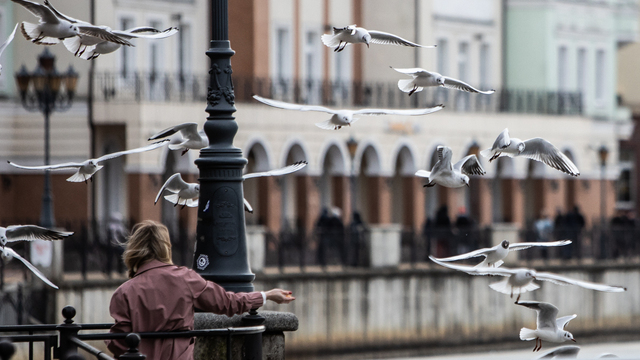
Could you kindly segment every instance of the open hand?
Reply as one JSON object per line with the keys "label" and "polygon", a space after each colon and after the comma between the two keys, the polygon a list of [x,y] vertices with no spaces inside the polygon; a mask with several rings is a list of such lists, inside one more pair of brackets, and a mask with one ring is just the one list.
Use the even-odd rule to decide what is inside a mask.
{"label": "open hand", "polygon": [[279,304],[287,304],[296,299],[292,296],[292,292],[287,290],[277,289],[273,289],[265,292],[268,301],[269,300],[270,300]]}

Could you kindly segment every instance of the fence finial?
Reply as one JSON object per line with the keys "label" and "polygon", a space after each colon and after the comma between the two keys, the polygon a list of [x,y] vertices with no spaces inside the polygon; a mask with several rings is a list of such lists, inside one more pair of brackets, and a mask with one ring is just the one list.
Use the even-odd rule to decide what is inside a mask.
{"label": "fence finial", "polygon": [[146,359],[146,355],[139,352],[138,347],[141,339],[139,335],[135,333],[131,333],[126,336],[125,341],[129,348],[126,353],[122,354],[119,358],[121,360],[142,360]]}

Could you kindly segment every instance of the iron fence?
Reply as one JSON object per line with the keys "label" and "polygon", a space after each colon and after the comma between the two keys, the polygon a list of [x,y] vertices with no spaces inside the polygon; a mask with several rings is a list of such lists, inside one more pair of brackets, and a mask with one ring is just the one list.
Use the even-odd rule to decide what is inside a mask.
{"label": "iron fence", "polygon": [[[124,339],[130,349],[118,359],[144,359],[145,355],[138,352],[138,346],[141,339],[154,339],[188,337],[226,336],[226,356],[228,360],[232,359],[232,336],[246,336],[261,335],[265,330],[265,325],[184,331],[158,332],[124,333],[100,333],[80,334],[79,332],[85,330],[107,330],[114,324],[108,323],[86,324],[73,323],[77,311],[71,306],[67,306],[62,309],[62,314],[65,320],[62,324],[16,325],[0,325],[0,334],[9,334],[0,336],[0,359],[9,360],[15,352],[15,347],[12,343],[29,343],[29,360],[33,359],[34,354],[33,343],[42,343],[44,348],[44,359],[49,360],[53,358],[63,360],[84,359],[84,357],[78,354],[78,347],[98,359],[109,360],[115,359],[85,342],[99,340]],[[242,350],[247,357],[257,359],[262,357],[262,341],[245,341]],[[20,334],[27,331],[28,335]]]}
{"label": "iron fence", "polygon": [[[395,108],[428,107],[443,103],[449,111],[466,112],[495,113],[503,112],[560,115],[578,115],[582,113],[582,97],[580,92],[561,92],[512,89],[502,89],[491,95],[473,94],[441,88],[428,88],[410,97],[398,89],[397,82],[355,82],[254,78],[233,77],[235,102],[253,102],[252,95],[257,94],[266,97],[290,102],[341,107],[374,107]],[[136,73],[125,75],[118,73],[99,73],[95,75],[94,90],[97,101],[114,102],[207,102],[209,76],[205,74],[197,75],[185,75],[165,73]]]}

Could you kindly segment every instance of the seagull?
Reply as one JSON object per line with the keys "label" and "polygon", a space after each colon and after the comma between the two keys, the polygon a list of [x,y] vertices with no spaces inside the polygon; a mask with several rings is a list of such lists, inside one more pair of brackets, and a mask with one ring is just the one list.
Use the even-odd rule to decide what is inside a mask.
{"label": "seagull", "polygon": [[70,162],[52,165],[36,166],[22,166],[8,161],[9,164],[18,168],[30,170],[57,170],[74,168],[72,169],[78,169],[76,173],[66,180],[70,182],[83,182],[87,183],[87,180],[92,179],[93,174],[94,174],[104,166],[98,164],[98,163],[129,154],[144,152],[156,149],[165,145],[170,140],[166,139],[147,146],[113,153],[104,155],[96,159],[89,159],[83,162],[79,163]]}
{"label": "seagull", "polygon": [[[16,24],[14,28],[14,29],[5,42],[1,45],[0,46],[0,57],[4,51],[12,41],[13,40],[17,29],[19,24]],[[0,65],[0,75],[2,71],[2,65]]]}
{"label": "seagull", "polygon": [[463,260],[484,255],[485,259],[475,267],[499,267],[504,263],[503,261],[509,253],[511,251],[521,250],[536,246],[542,246],[546,247],[567,245],[573,242],[570,240],[565,240],[550,242],[527,242],[510,244],[508,240],[504,240],[499,244],[490,248],[484,248],[455,256],[444,258],[436,258],[437,260],[445,262]]}
{"label": "seagull", "polygon": [[337,110],[330,109],[322,106],[312,105],[303,105],[295,104],[269,99],[254,95],[253,98],[267,105],[288,110],[310,111],[325,112],[333,115],[326,121],[314,124],[319,128],[329,130],[337,130],[345,126],[352,126],[350,125],[359,119],[354,117],[354,115],[400,115],[409,116],[426,115],[441,110],[445,105],[440,105],[430,108],[403,110],[383,109]]}
{"label": "seagull", "polygon": [[19,260],[37,276],[48,285],[56,289],[59,288],[50,281],[33,265],[14,251],[13,249],[6,247],[7,243],[21,241],[46,240],[61,240],[69,236],[73,235],[73,232],[67,232],[52,230],[34,225],[14,225],[6,227],[0,227],[0,250],[2,257],[10,261],[13,257]]}
{"label": "seagull", "polygon": [[200,189],[200,185],[196,183],[188,183],[184,181],[179,173],[175,173],[166,181],[158,193],[155,200],[154,204],[156,204],[161,196],[166,191],[173,193],[163,197],[170,202],[175,204],[174,206],[179,205],[193,207],[197,207]]}
{"label": "seagull", "polygon": [[578,316],[575,314],[555,319],[558,313],[558,308],[549,303],[534,301],[526,301],[524,302],[516,302],[516,304],[530,308],[537,312],[537,329],[535,330],[523,327],[520,332],[520,339],[526,341],[535,340],[536,344],[533,350],[534,352],[539,351],[542,347],[542,340],[557,343],[561,343],[569,340],[576,342],[571,333],[563,329],[572,320]]}
{"label": "seagull", "polygon": [[350,25],[343,28],[339,28],[333,27],[333,34],[325,34],[321,36],[322,42],[328,47],[335,47],[334,52],[341,52],[348,44],[365,43],[368,48],[370,43],[378,44],[406,46],[411,47],[433,48],[437,45],[427,46],[420,45],[389,33],[379,31],[367,30],[361,27],[357,27],[356,25]]}
{"label": "seagull", "polygon": [[191,149],[197,150],[209,146],[209,140],[204,131],[198,131],[198,124],[192,122],[190,123],[185,123],[168,128],[152,136],[148,140],[150,141],[170,136],[179,132],[183,139],[181,143],[177,144],[170,144],[168,149],[174,150],[178,150],[182,149],[182,155],[184,155]]}
{"label": "seagull", "polygon": [[[194,207],[198,206],[200,190],[200,185],[196,183],[188,183],[183,180],[178,172],[171,176],[164,184],[156,196],[155,203],[157,203],[162,194],[166,191],[173,193],[163,197],[167,200],[176,206],[181,204],[183,209],[185,206]],[[300,161],[282,168],[264,172],[252,173],[244,175],[243,180],[259,177],[272,176],[280,176],[292,173],[300,170],[307,166],[307,161]],[[243,198],[243,203],[245,211],[253,214],[253,209],[248,201]]]}
{"label": "seagull", "polygon": [[[65,47],[76,56],[86,60],[96,59],[100,54],[105,54],[113,52],[120,48],[123,43],[114,42],[89,35],[78,35],[77,37],[73,37],[63,40]],[[128,40],[134,38],[149,38],[156,39],[165,38],[178,32],[177,28],[169,28],[161,32],[153,27],[143,26],[121,31],[113,30],[108,27],[103,27],[122,39]],[[45,0],[44,3],[58,18],[66,20],[73,24],[79,24],[92,25],[85,21],[79,20],[63,14],[53,7],[49,0]]]}
{"label": "seagull", "polygon": [[478,267],[463,265],[456,265],[440,261],[432,256],[428,256],[431,260],[440,265],[452,269],[465,272],[471,275],[497,275],[507,277],[503,280],[489,285],[494,290],[504,294],[517,295],[516,303],[518,302],[522,293],[538,289],[540,287],[532,280],[537,280],[548,281],[560,285],[576,285],[588,289],[606,292],[622,292],[627,291],[625,287],[608,285],[573,279],[552,273],[544,272],[537,272],[533,269],[521,268],[511,269],[503,267],[496,268],[492,267]]}
{"label": "seagull", "polygon": [[537,360],[547,359],[562,358],[576,358],[580,350],[580,347],[575,345],[568,345],[566,346],[562,346],[554,349],[537,358]]}
{"label": "seagull", "polygon": [[469,175],[484,175],[486,172],[481,165],[475,155],[468,155],[455,164],[451,164],[452,152],[448,146],[437,146],[438,160],[430,172],[425,170],[419,170],[414,174],[417,176],[427,178],[428,182],[424,187],[431,187],[437,184],[447,187],[456,188],[464,186],[469,186]]}
{"label": "seagull", "polygon": [[74,23],[67,19],[58,17],[49,7],[32,1],[24,0],[11,0],[21,5],[35,16],[40,18],[38,25],[27,22],[21,22],[21,30],[25,38],[34,43],[42,45],[52,45],[57,44],[63,39],[73,37],[79,35],[87,35],[96,37],[106,41],[111,41],[124,45],[133,46],[130,42],[112,33],[109,28],[101,26],[96,26],[86,22],[80,22]]}
{"label": "seagull", "polygon": [[436,87],[441,86],[449,89],[453,89],[472,93],[493,94],[495,90],[482,91],[475,88],[465,82],[442,75],[436,72],[430,72],[420,68],[404,68],[402,69],[390,67],[398,72],[412,76],[414,79],[402,79],[398,81],[398,86],[401,91],[409,93],[409,96],[416,92],[422,91],[426,87]]}
{"label": "seagull", "polygon": [[495,141],[493,145],[490,149],[485,149],[479,153],[484,157],[488,157],[490,162],[501,156],[508,156],[510,157],[521,156],[541,162],[555,169],[576,177],[581,174],[575,164],[563,153],[549,142],[539,137],[523,141],[516,138],[510,138],[508,129],[506,127]]}

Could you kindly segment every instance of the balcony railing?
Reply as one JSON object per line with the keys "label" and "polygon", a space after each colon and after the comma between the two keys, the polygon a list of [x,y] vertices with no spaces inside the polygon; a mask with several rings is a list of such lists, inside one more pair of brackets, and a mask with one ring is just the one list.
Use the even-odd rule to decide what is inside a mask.
{"label": "balcony railing", "polygon": [[[582,98],[580,92],[558,92],[502,89],[491,95],[474,94],[442,88],[428,88],[410,97],[398,89],[397,82],[335,82],[315,80],[295,80],[234,77],[235,102],[252,102],[252,95],[257,94],[266,97],[289,102],[341,107],[361,107],[394,108],[427,107],[443,103],[448,111],[465,112],[496,113],[497,112],[560,115],[578,115],[582,113]],[[95,75],[95,87],[94,92],[96,101],[115,102],[206,102],[209,79],[208,75],[188,75],[149,73],[135,73],[125,77],[118,73],[100,73]]]}

